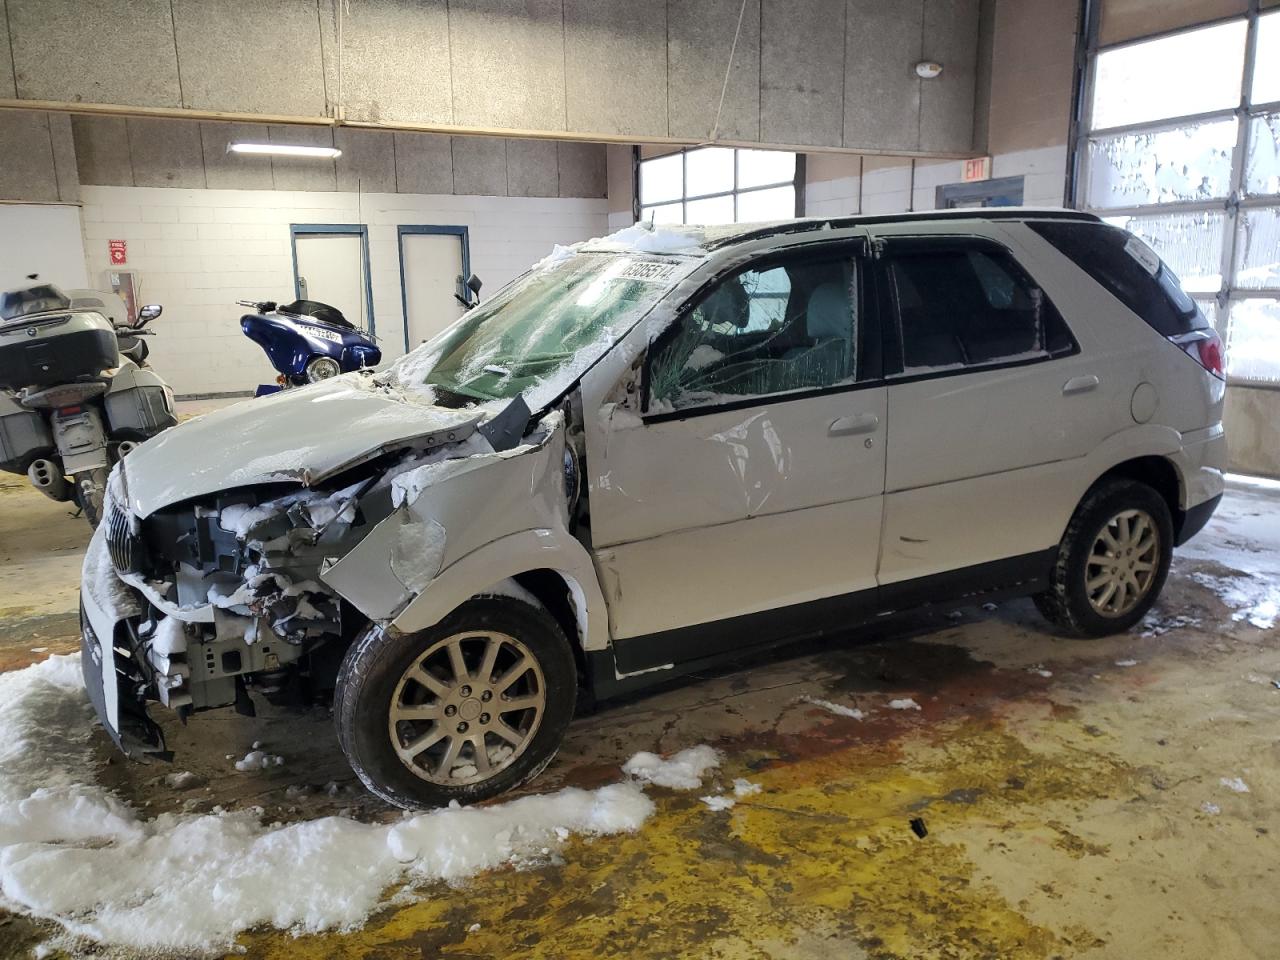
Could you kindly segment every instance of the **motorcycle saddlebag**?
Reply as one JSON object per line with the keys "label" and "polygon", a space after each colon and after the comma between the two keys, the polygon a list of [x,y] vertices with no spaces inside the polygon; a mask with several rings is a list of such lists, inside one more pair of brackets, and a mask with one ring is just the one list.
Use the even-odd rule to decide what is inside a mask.
{"label": "motorcycle saddlebag", "polygon": [[122,432],[151,436],[177,423],[171,391],[161,378],[148,369],[140,368],[131,363],[125,363],[115,374],[105,398],[105,405],[110,434],[114,436]]}
{"label": "motorcycle saddlebag", "polygon": [[48,422],[41,412],[24,409],[8,396],[0,392],[0,471],[23,473],[31,461],[54,450],[54,442]]}
{"label": "motorcycle saddlebag", "polygon": [[116,334],[109,321],[99,313],[87,311],[67,313],[48,313],[13,319],[0,324],[0,389],[18,390],[27,386],[44,387],[70,382],[82,377],[91,377],[118,365],[119,358]]}

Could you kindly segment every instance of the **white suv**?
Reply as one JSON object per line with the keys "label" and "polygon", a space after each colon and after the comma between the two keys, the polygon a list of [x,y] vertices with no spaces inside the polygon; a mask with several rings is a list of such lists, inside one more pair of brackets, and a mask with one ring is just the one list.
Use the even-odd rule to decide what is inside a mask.
{"label": "white suv", "polygon": [[483,799],[531,779],[551,760],[580,697],[605,697],[668,679],[757,645],[829,633],[906,606],[1028,594],[1062,634],[1093,636],[1129,629],[1156,600],[1174,549],[1206,524],[1223,490],[1223,346],[1167,267],[1139,239],[1079,212],[1012,210],[654,230],[641,226],[555,253],[383,374],[358,373],[231,407],[164,433],[135,451],[112,475],[105,519],[86,557],[82,615],[87,685],[105,726],[127,752],[164,750],[145,703],[156,699],[185,715],[203,709],[333,697],[340,742],[357,774],[377,795],[404,806]]}

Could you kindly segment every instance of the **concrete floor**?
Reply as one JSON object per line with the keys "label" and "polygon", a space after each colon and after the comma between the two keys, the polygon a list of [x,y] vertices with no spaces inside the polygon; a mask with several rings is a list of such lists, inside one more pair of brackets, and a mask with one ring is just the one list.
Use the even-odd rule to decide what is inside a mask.
{"label": "concrete floor", "polygon": [[[1151,629],[1100,642],[1053,638],[1028,601],[906,617],[824,643],[794,648],[603,710],[574,722],[567,744],[533,790],[612,783],[631,753],[711,743],[725,753],[719,780],[747,777],[765,788],[726,812],[712,812],[693,795],[651,789],[659,810],[636,835],[569,842],[561,863],[482,875],[459,887],[427,887],[415,903],[387,908],[356,933],[300,937],[265,931],[240,938],[247,956],[258,958],[610,957],[789,958],[1272,958],[1278,953],[1280,854],[1280,656],[1276,632],[1234,617],[1219,595],[1238,571],[1269,573],[1280,563],[1280,491],[1235,486],[1195,549],[1181,551]],[[266,819],[294,820],[338,812],[385,821],[398,815],[363,792],[341,759],[326,710],[303,715],[274,712],[250,720],[226,711],[201,716],[184,728],[164,718],[176,765],[200,777],[184,791],[164,786],[166,767],[123,763],[102,741],[97,779],[152,812],[263,806]],[[0,474],[0,670],[75,649],[75,590],[87,524]],[[41,934],[34,921],[0,914],[0,956],[18,955]],[[288,758],[285,768],[237,775],[226,756],[241,757],[255,739]],[[797,698],[820,697],[866,711],[863,721],[839,716]],[[914,697],[922,710],[887,710],[894,697]],[[1235,793],[1219,781],[1239,776],[1250,792]],[[923,817],[928,837],[917,839],[908,825]]]}

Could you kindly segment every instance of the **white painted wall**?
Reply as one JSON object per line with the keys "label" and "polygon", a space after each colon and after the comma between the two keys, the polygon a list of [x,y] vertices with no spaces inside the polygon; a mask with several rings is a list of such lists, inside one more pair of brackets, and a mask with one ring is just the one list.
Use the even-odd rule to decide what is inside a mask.
{"label": "white painted wall", "polygon": [[86,286],[85,264],[81,246],[81,212],[77,206],[52,204],[0,204],[0,291],[27,283],[27,274],[38,273],[40,277],[65,289]]}
{"label": "white painted wall", "polygon": [[289,226],[295,223],[368,224],[375,327],[387,360],[403,354],[404,337],[397,224],[466,225],[470,233],[471,268],[484,282],[483,299],[551,250],[553,246],[598,236],[608,231],[606,199],[521,198],[400,194],[374,194],[83,186],[84,251],[92,284],[100,283],[108,264],[108,240],[128,240],[128,268],[138,272],[143,300],[165,305],[151,344],[151,362],[180,395],[246,391],[276,376],[262,351],[239,331],[237,299],[290,301],[294,294]]}
{"label": "white painted wall", "polygon": [[[919,211],[935,209],[936,186],[961,182],[963,161],[917,161],[912,192],[910,162],[896,159],[887,167],[885,159],[868,157],[859,193],[859,177],[855,175],[825,178],[810,177],[806,183],[806,216],[832,216],[862,213],[870,215],[899,213],[912,209]],[[1024,206],[1062,207],[1068,151],[1064,145],[994,155],[992,163],[992,178],[1024,175]]]}

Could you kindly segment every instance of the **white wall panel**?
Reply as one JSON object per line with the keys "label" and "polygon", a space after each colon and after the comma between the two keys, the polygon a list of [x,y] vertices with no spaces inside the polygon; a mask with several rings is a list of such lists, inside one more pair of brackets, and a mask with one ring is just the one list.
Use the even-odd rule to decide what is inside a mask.
{"label": "white wall panel", "polygon": [[[367,224],[375,324],[386,359],[402,354],[404,337],[396,225],[405,224],[458,224],[469,228],[472,270],[483,279],[485,297],[549,252],[554,243],[566,244],[607,233],[606,199],[533,198],[238,190],[189,190],[158,188],[85,186],[84,194],[84,248],[90,273],[97,277],[107,266],[109,238],[128,241],[129,268],[138,271],[144,299],[166,307],[151,344],[153,364],[181,395],[247,391],[275,376],[263,352],[239,331],[237,299],[293,299],[290,223]],[[80,256],[78,216],[74,228],[74,256]]]}
{"label": "white wall panel", "polygon": [[80,208],[71,205],[0,204],[0,289],[6,289],[26,283],[27,274],[38,273],[41,278],[64,288],[85,287],[87,282],[81,235]]}

